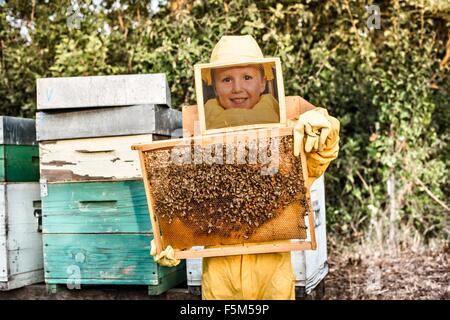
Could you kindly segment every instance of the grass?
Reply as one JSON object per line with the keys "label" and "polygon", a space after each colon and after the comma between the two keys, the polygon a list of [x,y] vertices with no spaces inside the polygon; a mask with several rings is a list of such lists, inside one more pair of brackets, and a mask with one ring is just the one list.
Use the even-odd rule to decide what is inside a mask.
{"label": "grass", "polygon": [[385,240],[366,238],[356,243],[344,245],[337,239],[330,236],[328,259],[330,270],[326,280],[326,288],[325,299],[362,299],[399,300],[408,299],[412,300],[419,299],[450,299],[450,249],[448,243],[444,241],[433,240],[426,244],[421,237],[407,230],[397,231],[395,242],[389,243]]}

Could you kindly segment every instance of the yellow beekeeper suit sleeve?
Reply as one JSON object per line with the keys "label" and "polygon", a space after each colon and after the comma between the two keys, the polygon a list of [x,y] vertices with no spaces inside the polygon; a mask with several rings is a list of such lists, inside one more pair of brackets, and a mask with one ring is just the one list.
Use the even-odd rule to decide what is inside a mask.
{"label": "yellow beekeeper suit sleeve", "polygon": [[317,112],[326,117],[326,119],[331,123],[331,129],[325,141],[325,145],[323,150],[321,151],[306,153],[306,157],[308,170],[308,183],[310,187],[313,182],[325,172],[332,160],[336,159],[338,154],[339,148],[339,142],[340,122],[335,118],[329,115],[326,109],[322,108],[316,107],[313,111]]}
{"label": "yellow beekeeper suit sleeve", "polygon": [[[290,252],[285,253],[278,253],[258,254],[203,258],[202,288],[202,299],[235,299],[252,300],[261,299],[272,300],[276,299],[291,300],[295,299],[295,278],[292,267]],[[331,124],[331,129],[322,151],[307,154],[308,173],[310,177],[308,181],[309,185],[323,173],[331,161],[337,157],[339,137],[339,121],[331,116],[322,108],[315,108],[316,111],[327,117]],[[254,124],[255,120],[240,116],[241,121],[233,125],[245,125]],[[243,111],[238,109],[232,109],[238,111]]]}

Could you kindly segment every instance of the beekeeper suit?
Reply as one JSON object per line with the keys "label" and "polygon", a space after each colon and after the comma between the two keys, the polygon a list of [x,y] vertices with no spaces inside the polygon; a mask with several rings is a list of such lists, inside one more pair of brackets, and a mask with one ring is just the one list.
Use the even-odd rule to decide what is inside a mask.
{"label": "beekeeper suit", "polygon": [[[272,253],[203,258],[202,291],[202,299],[277,299],[290,300],[295,299],[295,277],[293,271],[290,252],[283,253]],[[290,125],[294,127],[294,153],[297,157],[300,153],[300,147],[304,145],[308,169],[308,185],[324,173],[331,161],[337,157],[339,146],[339,121],[329,115],[324,108],[316,108],[300,115],[299,119],[291,119]],[[256,41],[250,36],[223,36],[216,45],[211,56],[211,63],[241,62],[244,66],[250,61],[264,63],[264,57]],[[154,244],[152,242],[152,254],[158,263],[165,266],[176,266],[180,261],[174,258],[173,249],[169,246],[157,256]],[[242,117],[242,122],[236,125],[244,125],[255,124],[247,117]]]}

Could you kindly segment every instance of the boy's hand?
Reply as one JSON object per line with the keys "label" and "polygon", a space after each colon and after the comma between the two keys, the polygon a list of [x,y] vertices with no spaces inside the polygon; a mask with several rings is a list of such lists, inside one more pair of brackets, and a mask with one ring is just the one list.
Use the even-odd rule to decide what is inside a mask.
{"label": "boy's hand", "polygon": [[155,243],[153,238],[153,240],[151,240],[151,251],[150,253],[153,257],[155,262],[162,266],[171,267],[177,266],[180,262],[180,260],[175,258],[174,255],[174,251],[172,247],[170,245],[166,247],[167,248],[160,253],[161,254],[156,254],[156,251],[157,252]]}
{"label": "boy's hand", "polygon": [[331,122],[326,118],[327,112],[324,108],[316,108],[316,109],[308,111],[300,115],[298,120],[295,122],[293,130],[294,140],[294,155],[297,156],[300,154],[300,149],[301,143],[305,138],[304,148],[306,153],[313,151],[322,151],[331,128]]}

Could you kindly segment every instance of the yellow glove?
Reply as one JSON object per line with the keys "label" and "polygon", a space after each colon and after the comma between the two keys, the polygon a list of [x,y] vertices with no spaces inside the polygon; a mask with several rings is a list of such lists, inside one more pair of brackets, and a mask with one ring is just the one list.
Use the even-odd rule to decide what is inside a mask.
{"label": "yellow glove", "polygon": [[300,154],[300,146],[304,138],[305,140],[304,148],[306,153],[313,151],[322,151],[325,145],[326,140],[331,130],[331,124],[326,116],[328,115],[326,110],[322,108],[316,108],[300,115],[298,120],[295,122],[293,131],[294,139],[294,155],[297,156]]}
{"label": "yellow glove", "polygon": [[157,254],[156,245],[154,241],[155,240],[151,240],[151,251],[150,253],[153,257],[155,262],[162,266],[171,267],[177,266],[180,262],[180,260],[175,258],[174,255],[174,251],[172,247],[170,245],[165,248],[167,249],[163,250],[160,254]]}

